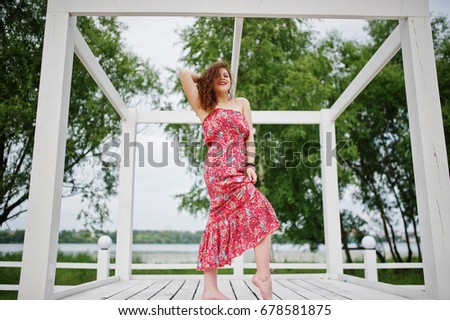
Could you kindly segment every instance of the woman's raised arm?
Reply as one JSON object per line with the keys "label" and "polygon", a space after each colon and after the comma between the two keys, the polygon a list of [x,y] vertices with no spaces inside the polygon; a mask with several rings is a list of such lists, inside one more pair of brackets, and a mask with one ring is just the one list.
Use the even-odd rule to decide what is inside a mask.
{"label": "woman's raised arm", "polygon": [[201,108],[200,100],[196,82],[200,79],[199,75],[186,69],[181,69],[179,73],[179,78],[186,96],[191,106],[197,114],[199,114],[198,110],[202,109]]}

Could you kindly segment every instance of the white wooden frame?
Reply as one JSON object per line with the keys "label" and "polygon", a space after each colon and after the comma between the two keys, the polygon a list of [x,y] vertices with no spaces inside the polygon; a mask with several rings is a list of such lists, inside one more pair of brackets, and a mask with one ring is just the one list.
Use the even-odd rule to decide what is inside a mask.
{"label": "white wooden frame", "polygon": [[[46,22],[30,189],[30,198],[18,299],[54,299],[54,280],[58,239],[63,171],[73,53],[76,53],[123,120],[123,132],[130,134],[130,139],[135,138],[137,124],[154,122],[173,123],[199,123],[193,112],[181,111],[139,111],[128,109],[100,66],[76,27],[76,16],[99,16],[103,15],[130,16],[227,16],[236,18],[232,62],[232,72],[237,81],[241,33],[245,17],[363,19],[385,19],[399,20],[400,24],[330,109],[318,111],[253,111],[253,123],[304,124],[320,124],[321,156],[325,158],[325,143],[335,144],[335,121],[401,47],[403,56],[419,217],[420,221],[426,291],[433,298],[450,299],[450,231],[450,184],[432,41],[428,0],[320,0],[267,0],[263,2],[256,0],[205,1],[201,0],[180,1],[176,0],[49,0]],[[333,278],[342,278],[343,270],[339,218],[339,204],[336,160],[328,165],[322,161],[324,217],[327,254],[327,274]],[[133,200],[134,158],[132,154],[130,168],[120,167],[119,205],[120,209],[117,239],[117,275],[122,279],[129,279],[131,274],[131,245]]]}

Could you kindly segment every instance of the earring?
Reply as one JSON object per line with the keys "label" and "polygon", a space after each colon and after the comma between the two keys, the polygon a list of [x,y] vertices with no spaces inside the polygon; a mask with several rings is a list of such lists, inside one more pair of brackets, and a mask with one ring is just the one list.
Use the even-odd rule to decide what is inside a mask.
{"label": "earring", "polygon": [[228,99],[229,101],[232,97],[231,90],[231,87],[228,91]]}

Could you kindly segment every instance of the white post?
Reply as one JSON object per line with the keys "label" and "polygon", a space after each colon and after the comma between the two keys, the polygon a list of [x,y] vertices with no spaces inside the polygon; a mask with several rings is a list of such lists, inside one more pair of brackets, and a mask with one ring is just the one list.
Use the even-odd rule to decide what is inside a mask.
{"label": "white post", "polygon": [[31,173],[29,203],[25,236],[18,299],[49,299],[53,298],[56,266],[59,227],[66,142],[69,102],[74,46],[70,25],[76,25],[76,18],[71,18],[68,13],[49,13],[46,17],[43,51],[34,143],[32,168]]}
{"label": "white post", "polygon": [[117,227],[116,262],[116,275],[120,276],[120,280],[129,280],[131,276],[132,248],[133,226],[133,213],[134,191],[135,155],[136,147],[136,109],[128,109],[126,118],[127,120],[123,121],[121,149],[119,193],[119,207]]}
{"label": "white post", "polygon": [[112,239],[108,236],[103,236],[98,239],[98,246],[99,246],[97,262],[97,280],[101,280],[105,279],[109,277],[110,265],[110,253],[109,249],[112,243]]}
{"label": "white post", "polygon": [[338,182],[338,173],[336,153],[336,147],[335,126],[334,122],[330,120],[330,109],[321,109],[321,116],[320,132],[321,154],[322,189],[323,199],[324,229],[326,252],[327,274],[332,279],[336,279],[343,274],[342,250],[341,239],[340,218],[339,205]]}
{"label": "white post", "polygon": [[238,276],[244,275],[244,255],[242,254],[241,256],[237,257],[232,260],[233,274],[234,275],[240,275]]}
{"label": "white post", "polygon": [[376,246],[376,242],[374,238],[370,236],[365,236],[362,240],[362,245],[364,248],[364,261],[365,279],[377,282],[378,280],[378,274],[376,256],[376,252],[375,248]]}
{"label": "white post", "polygon": [[378,280],[378,273],[376,259],[376,252],[374,248],[372,249],[365,249],[364,252],[364,257],[365,279],[377,282]]}
{"label": "white post", "polygon": [[413,163],[417,202],[420,225],[421,240],[426,291],[432,298],[445,299],[450,299],[450,183],[441,107],[438,89],[437,76],[430,21],[428,17],[413,17],[400,22],[402,41],[402,47],[411,141]]}
{"label": "white post", "polygon": [[231,71],[233,78],[234,84],[231,90],[233,91],[231,93],[234,98],[236,91],[238,74],[239,62],[241,42],[243,27],[244,18],[235,17],[234,29],[233,44],[232,52]]}

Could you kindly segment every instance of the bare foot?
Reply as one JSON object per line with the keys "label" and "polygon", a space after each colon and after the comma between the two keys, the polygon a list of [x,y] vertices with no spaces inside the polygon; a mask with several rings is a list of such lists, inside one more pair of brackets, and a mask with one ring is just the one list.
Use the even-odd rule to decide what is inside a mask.
{"label": "bare foot", "polygon": [[230,300],[227,296],[223,294],[219,291],[215,291],[217,292],[203,292],[202,300]]}
{"label": "bare foot", "polygon": [[272,282],[271,277],[269,274],[267,277],[261,278],[255,274],[252,279],[252,283],[260,290],[261,295],[264,300],[272,300]]}

